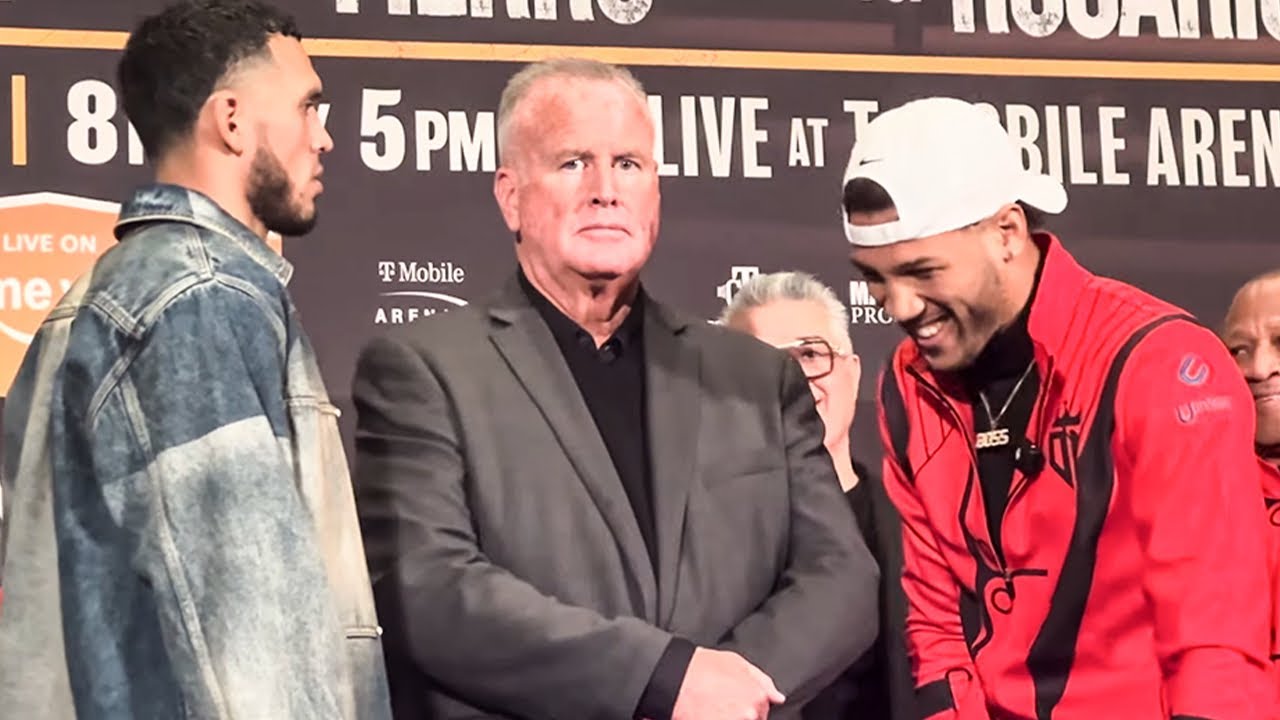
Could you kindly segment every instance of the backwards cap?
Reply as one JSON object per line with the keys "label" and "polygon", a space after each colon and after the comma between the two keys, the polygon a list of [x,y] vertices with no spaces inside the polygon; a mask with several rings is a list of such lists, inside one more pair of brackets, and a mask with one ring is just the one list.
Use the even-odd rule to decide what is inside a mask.
{"label": "backwards cap", "polygon": [[933,97],[909,102],[878,115],[866,126],[852,150],[841,188],[856,178],[866,178],[882,186],[891,199],[900,219],[877,225],[852,225],[841,208],[846,235],[852,245],[866,247],[882,246],[959,229],[990,216],[1006,204],[1019,200],[1041,211],[1056,214],[1064,210],[1068,201],[1064,185],[1048,175],[1024,171],[1019,150],[991,111],[955,98]]}

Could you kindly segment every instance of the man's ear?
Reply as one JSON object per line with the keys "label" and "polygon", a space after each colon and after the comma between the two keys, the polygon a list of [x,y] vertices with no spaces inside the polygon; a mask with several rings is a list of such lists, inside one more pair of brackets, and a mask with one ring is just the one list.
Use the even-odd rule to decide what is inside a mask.
{"label": "man's ear", "polygon": [[220,89],[211,94],[202,109],[201,114],[206,116],[207,121],[216,136],[230,153],[240,155],[246,152],[248,145],[242,101],[232,89]]}
{"label": "man's ear", "polygon": [[999,251],[1001,257],[1006,263],[1024,252],[1030,237],[1026,217],[1021,207],[1015,203],[1010,203],[1002,208],[993,218],[999,235]]}
{"label": "man's ear", "polygon": [[508,228],[511,232],[519,234],[520,229],[520,218],[518,198],[519,180],[515,170],[505,165],[499,167],[494,177],[493,193]]}

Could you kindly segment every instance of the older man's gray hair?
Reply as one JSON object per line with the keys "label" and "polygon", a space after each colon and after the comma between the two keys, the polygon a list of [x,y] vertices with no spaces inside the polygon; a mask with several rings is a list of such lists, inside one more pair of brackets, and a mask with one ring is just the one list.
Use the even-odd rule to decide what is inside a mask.
{"label": "older man's gray hair", "polygon": [[641,83],[630,71],[623,67],[585,58],[568,57],[549,59],[527,65],[509,79],[502,93],[496,118],[498,149],[500,161],[511,153],[511,126],[520,104],[539,81],[552,78],[617,82],[632,90],[647,107],[647,95]]}
{"label": "older man's gray hair", "polygon": [[788,271],[757,275],[743,284],[721,315],[720,321],[729,326],[745,312],[779,301],[808,301],[818,303],[824,307],[831,325],[830,336],[836,350],[842,352],[852,352],[852,343],[848,327],[848,311],[832,289],[810,274],[796,271]]}

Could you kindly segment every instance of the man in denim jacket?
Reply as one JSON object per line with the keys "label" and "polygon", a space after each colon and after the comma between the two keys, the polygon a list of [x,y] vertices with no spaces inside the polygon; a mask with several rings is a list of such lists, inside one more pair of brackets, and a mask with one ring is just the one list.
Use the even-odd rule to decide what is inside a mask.
{"label": "man in denim jacket", "polygon": [[121,241],[75,284],[41,326],[19,371],[5,407],[6,467],[5,605],[0,613],[0,714],[7,718],[162,718],[379,719],[389,717],[381,644],[336,417],[286,286],[292,268],[263,242],[269,231],[297,236],[312,229],[323,154],[333,145],[317,113],[322,89],[290,17],[252,0],[203,0],[176,5],[142,23],[130,39],[118,70],[124,104],[156,171],[156,184],[140,190],[123,206],[115,234]]}

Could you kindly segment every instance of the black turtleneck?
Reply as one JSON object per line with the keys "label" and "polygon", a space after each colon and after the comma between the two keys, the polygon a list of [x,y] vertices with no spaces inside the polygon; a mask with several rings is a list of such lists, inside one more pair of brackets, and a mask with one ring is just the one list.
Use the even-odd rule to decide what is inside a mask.
{"label": "black turtleneck", "polygon": [[[976,432],[983,432],[999,427],[1009,429],[1010,442],[1002,447],[993,447],[977,450],[979,478],[992,545],[1002,561],[1001,524],[1008,501],[1015,467],[1015,450],[1024,438],[1040,385],[1038,372],[1034,365],[1034,350],[1028,330],[1028,320],[1044,258],[1042,253],[1032,292],[1025,306],[1012,323],[994,335],[971,366],[961,372],[961,377],[973,405]],[[993,427],[982,400],[984,395],[992,416],[999,416],[999,422]],[[1000,414],[1007,401],[1009,409]],[[1025,371],[1027,377],[1018,384]]]}

